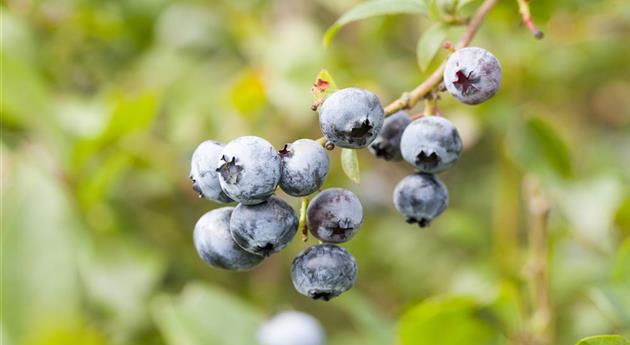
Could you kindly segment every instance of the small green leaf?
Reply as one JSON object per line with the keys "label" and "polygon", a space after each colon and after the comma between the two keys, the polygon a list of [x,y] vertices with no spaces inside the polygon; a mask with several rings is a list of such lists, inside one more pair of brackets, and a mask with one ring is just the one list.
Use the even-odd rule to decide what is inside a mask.
{"label": "small green leaf", "polygon": [[318,103],[322,102],[329,94],[337,90],[337,86],[332,76],[326,69],[322,69],[318,74],[313,86],[312,91],[313,99]]}
{"label": "small green leaf", "polygon": [[541,173],[547,173],[551,172],[565,178],[570,178],[573,174],[572,158],[569,146],[562,136],[560,132],[553,123],[540,116],[534,116],[526,120],[523,127],[519,128],[519,132],[509,138],[512,146],[511,150],[518,163],[526,170]]}
{"label": "small green leaf", "polygon": [[601,335],[599,336],[593,336],[584,338],[577,342],[577,345],[630,345],[630,342],[625,338],[619,335]]}
{"label": "small green leaf", "polygon": [[499,337],[499,331],[491,324],[492,315],[485,315],[483,310],[473,299],[459,296],[441,296],[428,299],[420,303],[403,314],[398,325],[399,345],[428,345],[439,344],[443,345],[478,344],[490,344]]}
{"label": "small green leaf", "polygon": [[262,314],[254,307],[231,293],[213,286],[199,283],[191,283],[186,286],[179,296],[159,295],[153,300],[152,307],[153,317],[167,344],[172,345],[220,345],[224,344],[241,345],[250,345],[255,343],[257,329],[263,320]]}
{"label": "small green leaf", "polygon": [[301,201],[301,205],[300,210],[298,228],[298,233],[301,233],[303,241],[306,242],[308,239],[308,231],[306,222],[307,210],[308,205],[310,201],[308,197],[303,197]]}
{"label": "small green leaf", "polygon": [[372,17],[385,15],[400,14],[406,14],[427,15],[427,7],[425,1],[421,0],[373,0],[358,4],[342,15],[326,32],[323,38],[323,45],[328,46],[339,29],[345,25],[352,22]]}
{"label": "small green leaf", "polygon": [[356,151],[357,150],[345,148],[341,150],[341,162],[342,168],[345,174],[354,182],[358,184],[360,183],[360,173],[358,157]]}
{"label": "small green leaf", "polygon": [[431,20],[436,21],[441,21],[442,19],[442,13],[439,7],[437,0],[429,0],[428,3],[428,16]]}
{"label": "small green leaf", "polygon": [[328,83],[330,88],[335,89],[337,89],[337,86],[332,76],[327,69],[323,69],[318,73],[317,80],[322,80]]}
{"label": "small green leaf", "polygon": [[418,63],[422,71],[426,70],[438,52],[447,35],[447,26],[441,23],[435,23],[427,29],[418,42],[416,51]]}

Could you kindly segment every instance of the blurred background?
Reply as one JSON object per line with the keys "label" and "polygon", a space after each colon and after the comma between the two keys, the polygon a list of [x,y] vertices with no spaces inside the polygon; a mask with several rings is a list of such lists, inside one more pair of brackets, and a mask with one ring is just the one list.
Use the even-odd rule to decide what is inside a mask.
{"label": "blurred background", "polygon": [[[466,146],[458,165],[441,176],[450,191],[450,208],[427,229],[407,225],[392,207],[391,195],[396,182],[413,171],[407,164],[377,161],[366,150],[360,151],[361,185],[353,184],[340,169],[339,150],[330,151],[332,170],[324,187],[345,187],[357,192],[366,210],[366,222],[356,237],[346,245],[359,262],[358,283],[353,290],[326,304],[300,296],[289,281],[291,259],[308,245],[298,239],[250,273],[225,272],[206,266],[197,256],[192,243],[192,229],[199,216],[218,206],[196,196],[188,179],[190,155],[199,142],[211,138],[225,142],[245,134],[262,136],[278,147],[297,138],[321,136],[310,89],[321,67],[329,70],[339,87],[358,86],[372,90],[386,104],[423,81],[447,54],[441,51],[425,73],[417,66],[416,41],[432,22],[424,16],[395,15],[375,18],[344,26],[327,49],[320,44],[326,28],[359,0],[134,0],[6,0],[0,5],[2,74],[1,111],[2,289],[0,329],[2,345],[21,344],[255,344],[254,333],[261,320],[282,309],[298,309],[312,314],[324,324],[330,344],[535,344],[538,336],[554,344],[573,344],[581,337],[604,333],[630,334],[630,5],[627,0],[580,0],[532,1],[532,12],[547,37],[538,42],[520,23],[516,1],[503,1],[493,10],[472,44],[492,51],[503,64],[503,87],[494,98],[480,106],[465,106],[444,93],[439,105],[442,114],[457,124]],[[538,255],[549,275],[550,319],[540,315],[539,289],[531,280],[532,232],[535,227],[522,186],[525,175],[538,181],[540,195],[550,203],[547,244]],[[456,42],[464,28],[453,27],[446,37]],[[297,208],[300,200],[280,195]]]}

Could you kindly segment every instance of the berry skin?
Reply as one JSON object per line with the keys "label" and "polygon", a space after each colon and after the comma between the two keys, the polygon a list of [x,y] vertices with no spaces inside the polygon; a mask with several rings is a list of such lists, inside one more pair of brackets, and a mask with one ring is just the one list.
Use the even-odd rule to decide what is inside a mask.
{"label": "berry skin", "polygon": [[276,315],[261,326],[258,331],[258,341],[259,345],[324,345],[325,341],[325,333],[319,321],[312,316],[303,312],[291,311],[285,311]]}
{"label": "berry skin", "polygon": [[271,197],[262,203],[254,205],[249,205],[239,204],[233,211],[230,221],[230,231],[235,242],[242,248],[251,253],[264,256],[268,256],[281,250],[288,245],[297,231],[298,219],[293,209],[284,201],[276,197]]}
{"label": "berry skin", "polygon": [[280,179],[280,156],[273,146],[264,139],[253,136],[244,136],[229,142],[224,148],[218,160],[216,170],[219,174],[220,185],[225,193],[234,200],[246,205],[251,205],[261,203],[272,195]]}
{"label": "berry skin", "polygon": [[402,157],[400,150],[400,143],[402,135],[405,129],[411,122],[409,115],[401,110],[385,119],[383,127],[375,140],[368,147],[369,151],[377,158],[381,158],[388,161],[400,161]]}
{"label": "berry skin", "polygon": [[362,148],[368,146],[376,137],[382,128],[384,120],[384,110],[377,96],[366,90],[358,88],[347,88],[335,92],[326,99],[322,105],[319,113],[320,127],[325,137],[335,145],[344,148]]}
{"label": "berry skin", "polygon": [[202,259],[210,265],[223,269],[241,271],[250,269],[258,265],[264,258],[261,256],[250,253],[244,250],[235,243],[230,233],[229,228],[230,217],[234,209],[233,207],[224,207],[207,212],[196,223],[193,235],[194,244],[199,255]]}
{"label": "berry skin", "polygon": [[449,93],[460,101],[466,104],[473,105],[481,103],[494,96],[500,87],[502,78],[502,73],[500,64],[496,57],[486,50],[478,47],[469,47],[457,50],[448,58],[443,75],[444,83]]}
{"label": "berry skin", "polygon": [[429,226],[432,221],[448,207],[448,191],[444,184],[437,178],[429,174],[417,173],[408,176],[399,182],[394,191],[393,198],[396,209],[405,216],[408,223],[417,223],[421,227]]}
{"label": "berry skin", "polygon": [[306,249],[297,256],[292,263],[291,274],[292,281],[297,291],[304,295],[316,300],[321,299],[327,301],[350,289],[355,283],[357,272],[357,265],[353,256],[346,250],[338,246],[331,244],[319,244]]}
{"label": "berry skin", "polygon": [[339,188],[331,188],[323,191],[316,196],[310,203],[307,209],[307,226],[313,236],[325,242],[339,243],[348,241],[358,232],[359,228],[363,221],[363,209],[359,199],[355,194],[350,191]]}
{"label": "berry skin", "polygon": [[329,159],[324,148],[316,141],[308,139],[300,139],[290,144],[286,144],[284,148],[279,151],[282,163],[281,170],[281,177],[279,185],[287,194],[298,197],[309,195],[318,190],[326,179],[329,167]]}
{"label": "berry skin", "polygon": [[223,144],[212,140],[208,140],[201,143],[195,150],[192,156],[190,174],[190,178],[192,182],[193,189],[202,196],[209,200],[221,203],[227,203],[233,201],[223,191],[221,188],[218,174],[215,168],[215,164],[223,149]]}
{"label": "berry skin", "polygon": [[439,116],[425,116],[412,122],[405,130],[401,139],[401,152],[404,159],[408,162],[416,167],[420,172],[431,173],[439,173],[449,168],[456,163],[458,159],[463,146],[458,132],[454,125],[448,120]]}

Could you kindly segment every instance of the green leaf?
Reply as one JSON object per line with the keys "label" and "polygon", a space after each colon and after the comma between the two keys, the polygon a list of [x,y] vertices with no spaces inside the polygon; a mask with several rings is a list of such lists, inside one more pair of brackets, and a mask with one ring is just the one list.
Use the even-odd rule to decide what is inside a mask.
{"label": "green leaf", "polygon": [[321,103],[329,94],[337,90],[337,85],[334,80],[331,74],[325,69],[321,69],[317,76],[313,86],[312,91],[313,98],[317,104]]}
{"label": "green leaf", "polygon": [[416,51],[418,63],[422,71],[426,71],[426,70],[438,52],[446,38],[447,34],[447,26],[442,23],[435,23],[427,29],[421,37],[418,42]]}
{"label": "green leaf", "polygon": [[152,308],[154,318],[167,343],[174,345],[221,345],[225,344],[238,345],[250,345],[256,343],[255,334],[263,318],[260,312],[228,292],[204,284],[196,283],[187,286],[179,297],[164,295],[158,296],[154,301]]}
{"label": "green leaf", "polygon": [[630,238],[627,238],[621,245],[618,251],[616,263],[614,267],[613,275],[613,279],[615,282],[622,283],[626,284],[630,286]]}
{"label": "green leaf", "polygon": [[332,76],[329,72],[329,71],[325,69],[321,69],[319,73],[318,72],[317,80],[321,80],[325,81],[329,84],[329,88],[336,89],[338,88]]}
{"label": "green leaf", "polygon": [[341,162],[342,168],[345,174],[354,182],[358,184],[360,183],[360,171],[358,157],[356,151],[357,150],[344,148],[341,151]]}
{"label": "green leaf", "polygon": [[433,345],[490,344],[500,336],[498,330],[492,327],[482,315],[480,307],[471,298],[451,296],[431,298],[424,301],[404,313],[398,324],[399,345]]}
{"label": "green leaf", "polygon": [[428,9],[428,18],[434,21],[441,21],[442,19],[442,13],[439,7],[437,0],[429,0]]}
{"label": "green leaf", "polygon": [[619,335],[600,335],[598,336],[593,336],[584,338],[577,342],[577,345],[629,345],[630,343],[627,339]]}
{"label": "green leaf", "polygon": [[421,0],[373,0],[358,4],[342,15],[326,32],[323,38],[323,45],[328,46],[337,32],[345,25],[352,22],[372,17],[385,15],[400,14],[404,14],[427,15],[427,7],[425,1]]}
{"label": "green leaf", "polygon": [[542,173],[552,172],[562,177],[569,178],[573,173],[572,159],[568,144],[565,141],[560,133],[551,122],[539,116],[535,116],[528,119],[523,128],[519,128],[518,131],[508,138],[511,142],[511,150],[515,158],[524,170]]}
{"label": "green leaf", "polygon": [[370,299],[356,291],[352,291],[343,296],[345,297],[339,300],[337,306],[347,312],[355,325],[360,329],[367,340],[363,339],[363,344],[375,345],[386,344],[392,344],[394,336],[394,326],[393,321],[383,316]]}
{"label": "green leaf", "polygon": [[80,318],[82,288],[77,280],[78,274],[77,256],[85,245],[84,230],[79,221],[80,217],[74,207],[74,201],[68,193],[68,187],[60,179],[53,160],[45,160],[55,156],[44,147],[38,146],[34,149],[23,149],[7,155],[12,163],[7,165],[8,188],[0,188],[0,199],[9,201],[3,205],[0,251],[4,259],[2,276],[9,284],[3,285],[3,297],[0,301],[0,310],[10,316],[2,319],[3,325],[15,343],[22,343],[23,337],[29,334],[36,334],[46,328],[50,328],[68,324]]}

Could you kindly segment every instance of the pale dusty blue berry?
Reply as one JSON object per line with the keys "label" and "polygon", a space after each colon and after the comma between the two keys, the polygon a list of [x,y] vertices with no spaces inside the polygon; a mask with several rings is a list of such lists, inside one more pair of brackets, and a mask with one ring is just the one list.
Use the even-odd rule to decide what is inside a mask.
{"label": "pale dusty blue berry", "polygon": [[234,242],[229,230],[229,226],[230,218],[234,208],[232,207],[224,207],[207,212],[199,219],[195,226],[193,236],[194,244],[199,256],[208,264],[218,268],[240,271],[244,270],[248,270],[256,266],[263,260],[263,256],[255,255],[244,250]]}
{"label": "pale dusty blue berry", "polygon": [[500,87],[502,79],[502,73],[500,64],[496,57],[486,50],[478,47],[468,47],[457,50],[448,58],[443,75],[444,84],[449,93],[462,102],[468,104],[473,105],[481,103],[495,95]]}
{"label": "pale dusty blue berry", "polygon": [[409,124],[403,134],[401,141],[401,151],[403,158],[421,172],[432,173],[439,173],[449,168],[457,162],[463,146],[461,139],[457,130],[453,123],[443,117],[437,116],[425,116]]}
{"label": "pale dusty blue berry", "polygon": [[380,158],[389,161],[398,161],[402,159],[402,156],[400,150],[400,144],[402,135],[407,126],[411,123],[411,119],[407,113],[403,111],[399,111],[385,119],[383,127],[375,140],[368,146],[369,150],[376,158]]}
{"label": "pale dusty blue berry", "polygon": [[298,292],[313,299],[327,301],[350,289],[354,285],[357,274],[357,265],[353,256],[346,250],[338,246],[331,244],[320,244],[307,248],[294,259],[291,270],[291,276],[294,286]]}
{"label": "pale dusty blue berry", "polygon": [[221,203],[225,203],[233,201],[223,192],[220,185],[218,173],[216,171],[216,163],[223,149],[223,144],[212,140],[208,140],[201,143],[195,150],[192,156],[191,162],[190,177],[193,189],[202,196],[209,200]]}
{"label": "pale dusty blue berry", "polygon": [[318,194],[309,204],[307,211],[307,226],[313,236],[325,242],[339,243],[348,241],[357,233],[363,221],[363,209],[359,199],[355,194],[348,190],[337,188],[329,188]]}
{"label": "pale dusty blue berry", "polygon": [[377,96],[366,90],[352,87],[340,90],[335,92],[326,99],[322,105],[319,112],[320,127],[325,137],[331,142],[337,146],[347,148],[362,148],[368,146],[376,137],[382,128],[384,120],[384,110]]}
{"label": "pale dusty blue berry", "polygon": [[327,176],[329,168],[329,158],[321,144],[316,141],[309,139],[300,139],[292,143],[286,144],[284,148],[279,151],[282,163],[281,168],[281,177],[279,185],[282,190],[288,194],[296,197],[309,195],[318,190],[324,182]]}
{"label": "pale dusty blue berry", "polygon": [[406,219],[407,223],[416,223],[421,227],[426,227],[439,215],[448,207],[448,191],[444,184],[436,177],[430,174],[417,173],[408,176],[399,182],[394,191],[393,198],[395,207]]}
{"label": "pale dusty blue berry", "polygon": [[293,311],[284,311],[267,320],[259,329],[257,338],[259,345],[325,345],[325,333],[323,328],[319,321],[312,316],[303,312]]}
{"label": "pale dusty blue berry", "polygon": [[219,179],[221,187],[230,198],[243,204],[250,205],[261,203],[272,195],[280,180],[280,156],[274,147],[268,142],[260,137],[250,136],[244,136],[229,142],[223,149],[216,163],[216,170],[219,174]]}
{"label": "pale dusty blue berry", "polygon": [[250,205],[238,204],[232,214],[230,222],[230,231],[235,242],[245,250],[252,253],[264,256],[268,256],[281,250],[286,247],[293,238],[297,230],[298,219],[292,207],[282,200],[276,197],[272,197],[261,203],[254,205]]}

